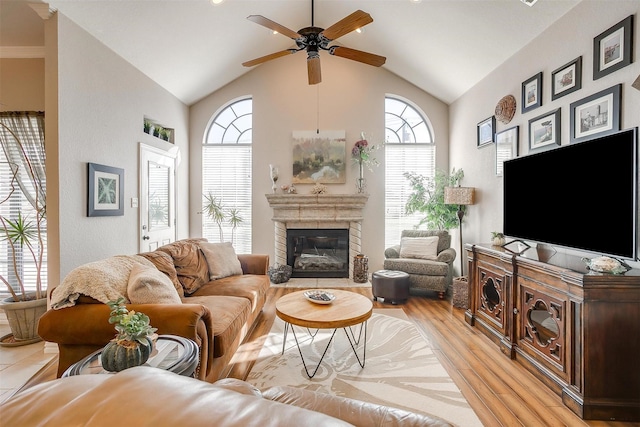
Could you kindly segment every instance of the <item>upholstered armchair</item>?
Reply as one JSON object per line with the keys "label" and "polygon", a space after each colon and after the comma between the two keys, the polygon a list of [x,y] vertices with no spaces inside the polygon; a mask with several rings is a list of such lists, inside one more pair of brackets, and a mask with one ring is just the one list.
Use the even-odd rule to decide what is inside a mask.
{"label": "upholstered armchair", "polygon": [[453,273],[453,265],[456,255],[455,249],[451,248],[451,235],[445,230],[403,230],[401,236],[401,244],[385,249],[384,270],[391,270],[402,271],[409,274],[410,294],[420,294],[426,291],[436,291],[442,300],[452,283]]}

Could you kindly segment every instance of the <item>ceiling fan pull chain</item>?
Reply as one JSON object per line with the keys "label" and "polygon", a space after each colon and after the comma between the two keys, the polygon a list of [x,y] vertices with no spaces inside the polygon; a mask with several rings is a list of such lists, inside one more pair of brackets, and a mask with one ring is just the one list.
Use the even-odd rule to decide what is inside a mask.
{"label": "ceiling fan pull chain", "polygon": [[320,108],[319,96],[319,92],[320,86],[318,85],[316,85],[317,93],[316,95],[317,99],[317,134],[319,134],[319,125],[320,113],[319,106]]}

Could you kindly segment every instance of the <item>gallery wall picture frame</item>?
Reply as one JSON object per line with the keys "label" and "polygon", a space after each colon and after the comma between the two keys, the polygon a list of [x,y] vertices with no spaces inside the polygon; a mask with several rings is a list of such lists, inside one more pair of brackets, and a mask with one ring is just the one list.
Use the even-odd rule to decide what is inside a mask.
{"label": "gallery wall picture frame", "polygon": [[551,80],[552,86],[552,100],[555,100],[563,96],[581,89],[582,85],[582,55],[566,64],[553,71]]}
{"label": "gallery wall picture frame", "polygon": [[496,126],[496,121],[495,116],[491,116],[477,124],[477,148],[483,147],[493,143],[494,142],[494,138]]}
{"label": "gallery wall picture frame", "polygon": [[594,138],[597,134],[598,137],[614,133],[620,130],[621,83],[596,93],[570,104],[570,143],[577,143]]}
{"label": "gallery wall picture frame", "polygon": [[542,106],[542,83],[543,73],[540,72],[526,80],[522,84],[522,90],[521,109],[522,113],[525,113],[541,106]]}
{"label": "gallery wall picture frame", "polygon": [[124,215],[124,169],[117,168],[93,163],[88,163],[88,190],[87,217],[108,216],[120,216]]}
{"label": "gallery wall picture frame", "polygon": [[549,112],[529,120],[528,124],[529,130],[529,153],[549,150],[561,145],[561,108]]}
{"label": "gallery wall picture frame", "polygon": [[512,159],[518,156],[519,134],[519,126],[515,126],[496,133],[496,176],[502,176],[503,172],[503,165],[505,161]]}
{"label": "gallery wall picture frame", "polygon": [[633,41],[633,22],[634,16],[631,15],[611,27],[594,38],[593,43],[593,79],[597,80],[632,63]]}

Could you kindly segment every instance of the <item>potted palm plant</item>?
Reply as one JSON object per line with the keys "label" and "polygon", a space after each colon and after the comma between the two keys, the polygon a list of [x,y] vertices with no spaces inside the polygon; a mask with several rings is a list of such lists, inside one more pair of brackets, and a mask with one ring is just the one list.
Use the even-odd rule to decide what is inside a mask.
{"label": "potted palm plant", "polygon": [[[0,203],[4,204],[15,203],[17,192],[21,192],[33,208],[30,214],[24,215],[19,211],[15,217],[0,215],[0,243],[6,245],[9,262],[7,270],[0,275],[0,280],[7,288],[11,296],[0,301],[0,306],[5,313],[12,333],[0,339],[0,345],[24,345],[42,340],[37,334],[37,327],[39,319],[46,310],[46,294],[43,290],[43,281],[42,274],[45,246],[44,242],[46,234],[46,207],[43,183],[37,178],[29,153],[21,143],[16,134],[4,124],[0,124],[14,139],[12,147],[17,148],[20,156],[20,163],[9,161],[9,165],[13,173],[8,188],[10,189]],[[35,276],[34,283],[29,283],[35,290],[27,292],[25,265],[30,265],[29,277]],[[20,181],[28,176],[28,185]]]}

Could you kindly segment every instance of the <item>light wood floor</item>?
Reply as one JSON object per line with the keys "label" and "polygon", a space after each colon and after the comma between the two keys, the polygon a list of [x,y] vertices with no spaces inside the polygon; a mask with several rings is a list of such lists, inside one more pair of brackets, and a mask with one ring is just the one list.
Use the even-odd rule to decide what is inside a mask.
{"label": "light wood floor", "polygon": [[[470,327],[464,322],[463,309],[454,308],[450,301],[423,297],[411,297],[406,304],[396,305],[373,302],[376,308],[401,308],[430,342],[439,359],[485,426],[566,426],[617,427],[640,426],[640,423],[607,422],[603,421],[582,421],[563,405],[560,398],[527,371],[501,353],[497,347],[476,329]],[[298,289],[292,288],[270,288],[267,302],[254,330],[247,341],[238,351],[228,376],[245,380],[275,317],[275,302],[280,296]],[[55,374],[55,364],[45,368],[24,387],[54,378]],[[371,288],[349,288],[348,290],[372,297]]]}

